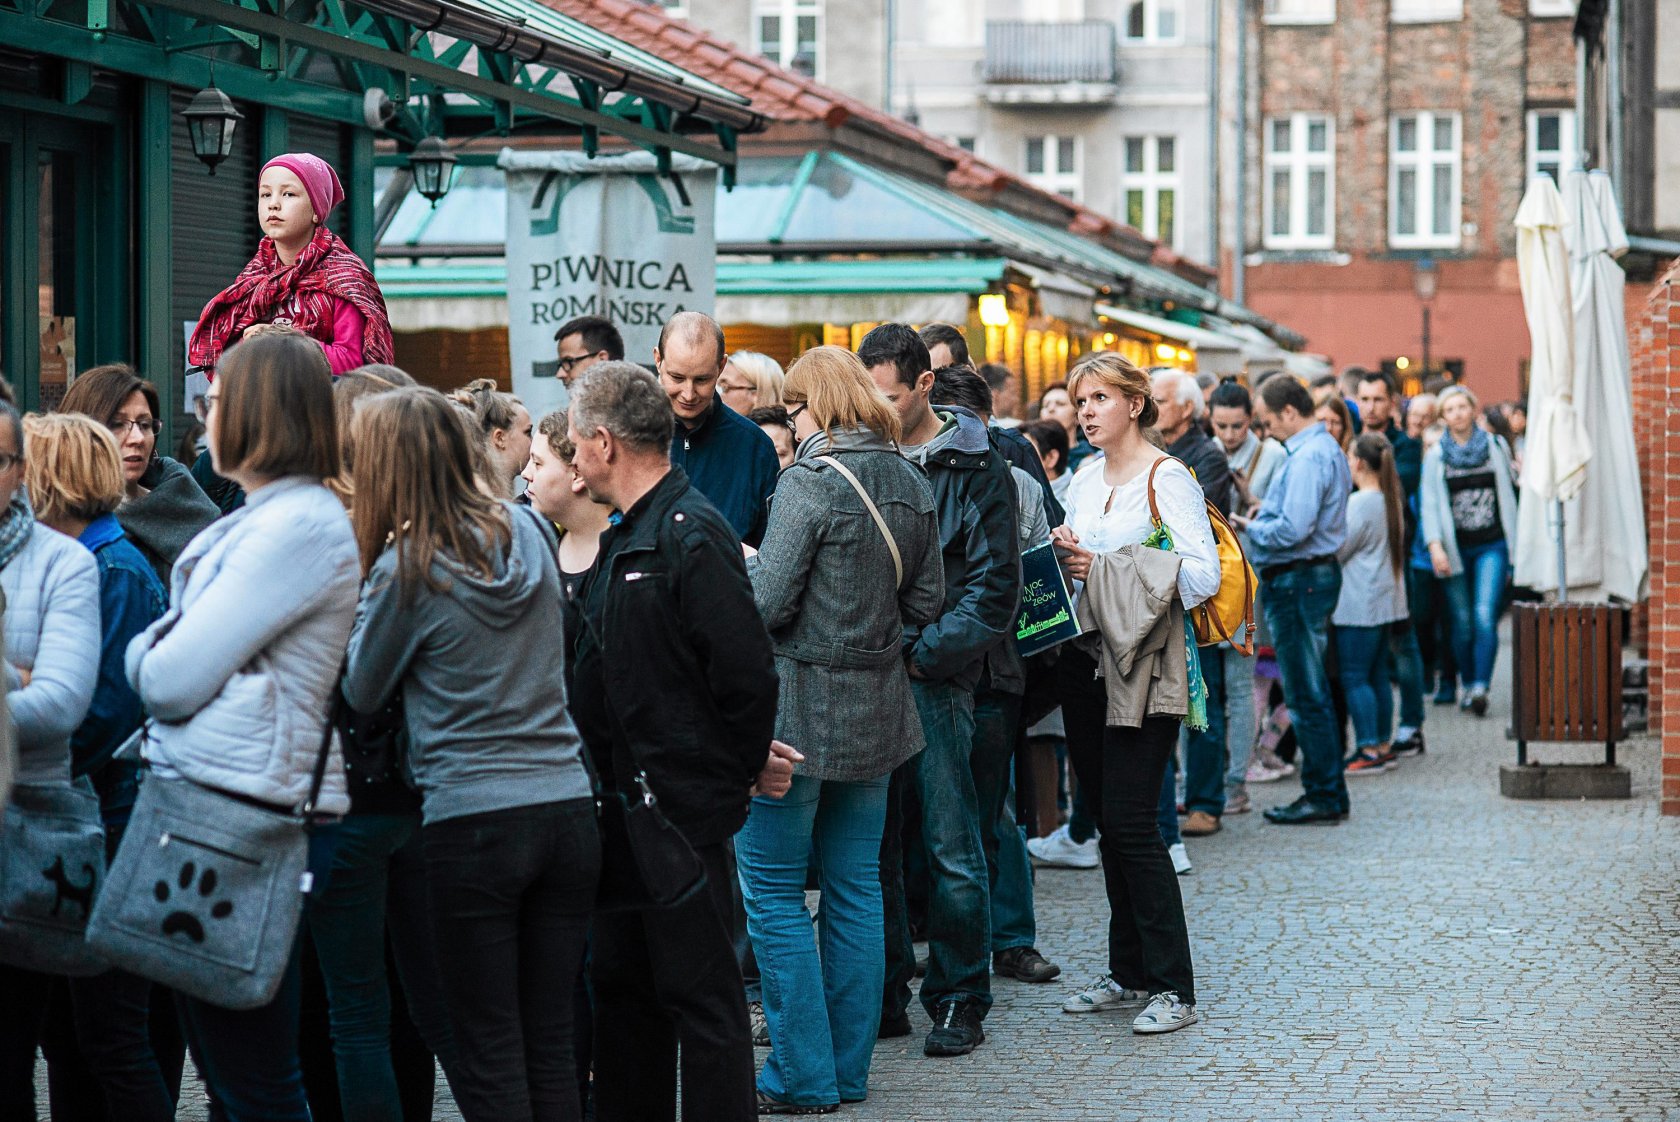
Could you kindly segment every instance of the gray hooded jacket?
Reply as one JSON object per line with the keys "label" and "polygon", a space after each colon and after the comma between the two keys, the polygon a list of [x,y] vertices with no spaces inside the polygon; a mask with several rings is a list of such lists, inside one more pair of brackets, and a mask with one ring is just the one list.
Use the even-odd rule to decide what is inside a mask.
{"label": "gray hooded jacket", "polygon": [[591,784],[580,755],[581,742],[566,703],[561,590],[553,532],[531,509],[504,502],[513,527],[512,546],[496,560],[495,576],[487,580],[440,556],[433,563],[432,574],[448,583],[441,593],[421,582],[405,606],[396,582],[396,550],[387,548],[365,582],[349,647],[343,695],[360,712],[375,712],[399,686],[403,692],[413,767],[423,795],[423,818],[427,823],[470,814],[590,797]]}

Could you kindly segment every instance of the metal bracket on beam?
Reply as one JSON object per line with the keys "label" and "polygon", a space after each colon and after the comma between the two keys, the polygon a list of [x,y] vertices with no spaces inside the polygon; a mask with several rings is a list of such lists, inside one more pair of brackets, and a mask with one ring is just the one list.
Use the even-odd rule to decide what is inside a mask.
{"label": "metal bracket on beam", "polygon": [[109,29],[110,23],[109,0],[88,0],[88,4],[86,24],[89,30],[101,31]]}
{"label": "metal bracket on beam", "polygon": [[76,105],[83,101],[91,91],[93,83],[93,73],[91,65],[85,62],[68,60],[63,64],[61,94],[62,102],[68,106]]}
{"label": "metal bracket on beam", "polygon": [[279,72],[286,69],[287,49],[285,41],[277,37],[261,36],[258,52],[260,70],[268,72]]}

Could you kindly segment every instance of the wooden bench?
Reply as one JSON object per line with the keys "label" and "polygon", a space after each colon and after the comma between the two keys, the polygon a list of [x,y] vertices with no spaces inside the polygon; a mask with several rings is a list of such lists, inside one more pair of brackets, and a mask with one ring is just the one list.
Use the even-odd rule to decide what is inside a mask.
{"label": "wooden bench", "polygon": [[1560,604],[1513,604],[1513,734],[1518,746],[1518,765],[1526,765],[1529,742],[1602,742],[1606,749],[1606,765],[1615,766],[1616,744],[1624,738],[1622,653],[1623,611],[1611,605],[1567,602]]}

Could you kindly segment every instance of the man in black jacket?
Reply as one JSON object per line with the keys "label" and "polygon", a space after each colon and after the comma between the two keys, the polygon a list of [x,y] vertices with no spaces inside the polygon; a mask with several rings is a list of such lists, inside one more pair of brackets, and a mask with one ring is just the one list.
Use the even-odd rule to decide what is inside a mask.
{"label": "man in black jacket", "polygon": [[575,601],[572,712],[602,786],[635,792],[632,772],[641,771],[665,815],[697,851],[706,870],[706,887],[688,901],[659,911],[608,913],[595,918],[592,973],[596,1005],[596,1096],[601,1118],[671,1118],[675,1110],[678,1043],[681,1047],[684,1118],[741,1122],[756,1117],[753,1050],[742,980],[731,941],[732,867],[724,844],[745,822],[751,793],[785,794],[797,753],[772,743],[778,686],[770,640],[758,613],[735,531],[668,458],[673,411],[655,376],[628,362],[602,362],[573,385],[569,419],[577,472],[595,499],[615,506],[614,524],[603,536],[600,558]]}
{"label": "man in black jacket", "polygon": [[920,800],[923,842],[929,855],[929,964],[920,999],[935,1023],[923,1047],[928,1056],[970,1053],[984,1038],[981,1023],[990,1006],[990,900],[978,801],[970,764],[975,735],[974,704],[988,655],[1011,637],[1021,589],[1013,479],[978,417],[964,409],[929,406],[934,379],[926,344],[905,324],[884,324],[866,335],[858,356],[901,417],[903,453],[926,469],[935,494],[947,583],[943,614],[929,626],[905,633],[905,658],[924,731],[926,748],[894,774],[882,860],[888,972],[882,1024],[887,1035],[907,1035],[908,983],[914,960],[904,898],[900,844],[902,821],[891,809],[909,795]]}

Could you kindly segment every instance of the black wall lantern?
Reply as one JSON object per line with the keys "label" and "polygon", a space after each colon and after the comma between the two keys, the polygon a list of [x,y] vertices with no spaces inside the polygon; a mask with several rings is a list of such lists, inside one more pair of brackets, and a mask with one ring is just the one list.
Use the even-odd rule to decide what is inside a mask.
{"label": "black wall lantern", "polygon": [[448,192],[452,184],[452,177],[457,158],[438,137],[427,136],[417,144],[410,155],[410,165],[413,173],[416,190],[435,206]]}
{"label": "black wall lantern", "polygon": [[231,155],[236,125],[245,118],[225,93],[215,86],[212,78],[211,84],[197,93],[182,114],[187,120],[190,141],[195,156],[207,165],[210,175],[214,175],[216,166]]}

